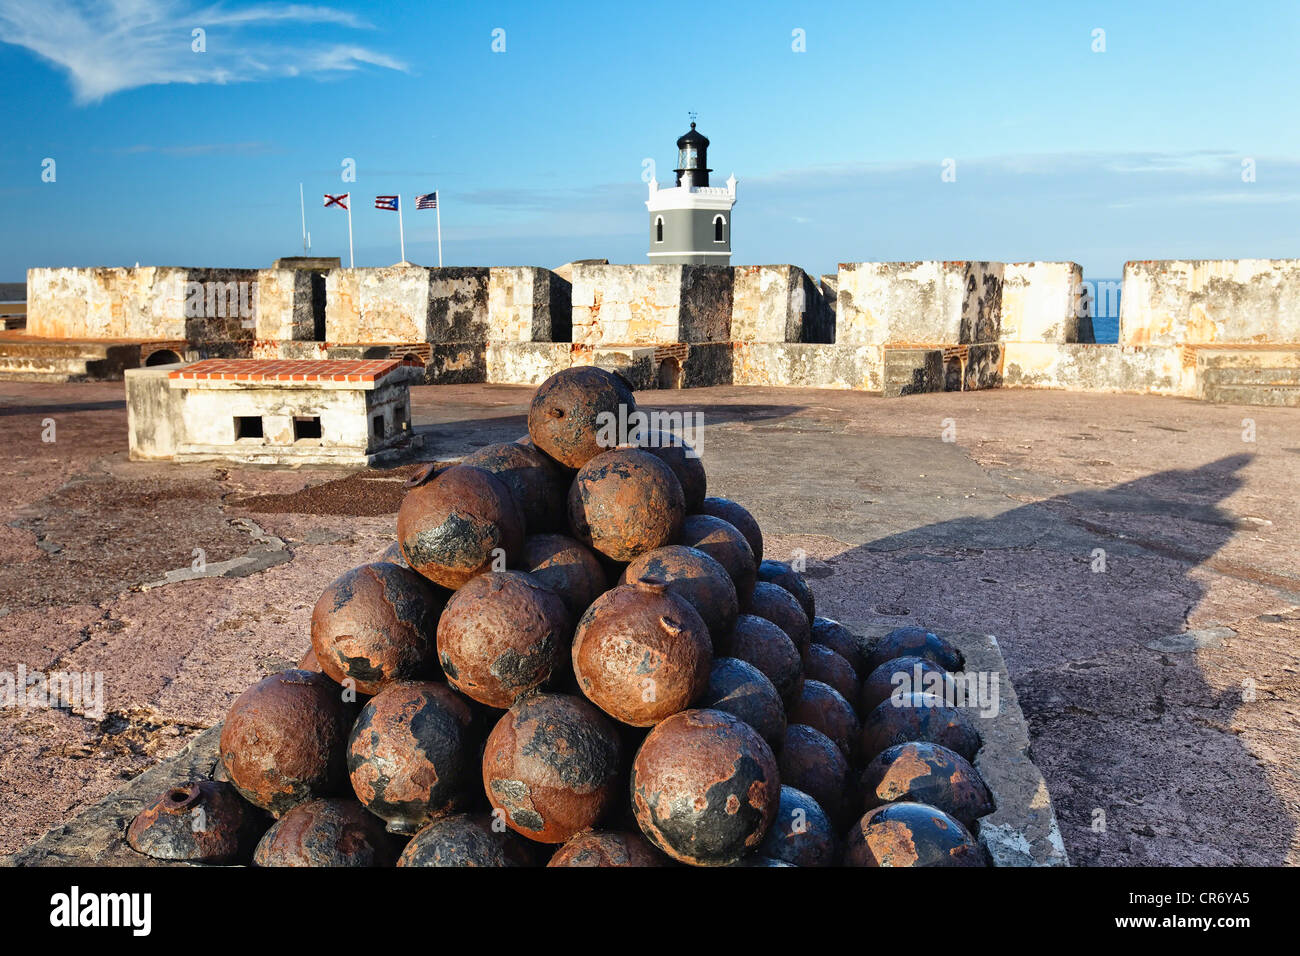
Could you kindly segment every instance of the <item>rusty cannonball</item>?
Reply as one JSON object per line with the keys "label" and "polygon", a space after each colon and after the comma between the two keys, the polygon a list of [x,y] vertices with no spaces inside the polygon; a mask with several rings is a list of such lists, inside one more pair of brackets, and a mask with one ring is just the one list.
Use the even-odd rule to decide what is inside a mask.
{"label": "rusty cannonball", "polygon": [[805,725],[792,723],[787,726],[782,747],[778,752],[778,767],[782,782],[812,796],[836,825],[837,831],[848,822],[846,818],[851,809],[848,797],[851,784],[849,763],[840,748],[827,736],[815,728]]}
{"label": "rusty cannonball", "polygon": [[385,681],[396,679],[417,679],[432,676],[436,671],[434,637],[447,594],[414,572],[387,562],[369,563],[345,572],[327,587],[314,607],[311,620],[312,647],[321,670],[340,685],[349,680],[359,694],[374,695]]}
{"label": "rusty cannonball", "polygon": [[266,814],[245,801],[231,784],[209,780],[199,780],[170,787],[133,819],[127,831],[127,842],[136,851],[155,859],[212,864],[227,864],[245,862],[270,821]]}
{"label": "rusty cannonball", "polygon": [[268,830],[257,845],[253,862],[258,867],[385,867],[394,865],[398,847],[378,818],[367,812],[357,800],[349,798],[322,798],[297,805]]}
{"label": "rusty cannonball", "polygon": [[803,574],[795,570],[789,563],[766,559],[759,564],[757,578],[759,582],[767,582],[778,585],[795,597],[803,610],[810,625],[815,619],[815,597]]}
{"label": "rusty cannonball", "polygon": [[928,742],[911,741],[888,748],[876,756],[865,768],[860,779],[860,790],[863,800],[862,810],[868,811],[883,804],[904,801],[924,803],[935,807],[968,825],[994,809],[992,797],[982,777],[969,761],[948,748]]}
{"label": "rusty cannonball", "polygon": [[776,760],[769,746],[753,728],[730,713],[708,709],[687,710],[664,720],[650,731],[632,763],[631,792],[636,821],[648,840],[677,861],[699,866],[724,866],[733,863],[762,844],[777,812],[780,790]]}
{"label": "rusty cannonball", "polygon": [[409,488],[398,513],[398,537],[404,557],[412,569],[436,583],[454,591],[471,578],[493,567],[513,564],[518,558],[524,539],[524,517],[506,485],[483,469],[466,466],[452,466]]}
{"label": "rusty cannonball", "polygon": [[528,844],[490,815],[450,814],[431,821],[410,840],[398,859],[397,867],[517,867],[535,865]]}
{"label": "rusty cannonball", "polygon": [[748,662],[768,677],[783,700],[788,703],[799,698],[804,678],[801,659],[797,648],[785,631],[767,619],[749,614],[740,614],[731,633],[721,641],[719,652]]}
{"label": "rusty cannonball", "polygon": [[823,732],[839,746],[848,760],[852,763],[858,753],[860,726],[856,713],[846,699],[833,688],[821,681],[805,678],[799,699],[788,706],[787,719],[792,723],[806,724]]}
{"label": "rusty cannonball", "polygon": [[811,643],[811,631],[809,619],[797,599],[788,590],[774,583],[759,581],[754,586],[747,612],[768,619],[785,630],[801,653]]}
{"label": "rusty cannonball", "polygon": [[741,532],[750,546],[756,569],[763,559],[763,538],[760,526],[747,509],[732,500],[719,497],[707,497],[697,512],[719,518],[731,524]]}
{"label": "rusty cannonball", "polygon": [[535,448],[517,443],[498,443],[483,446],[463,458],[460,464],[479,468],[492,474],[505,485],[518,505],[524,519],[526,534],[562,531],[565,524],[565,504],[570,478],[558,464]]}
{"label": "rusty cannonball", "polygon": [[566,842],[552,857],[548,863],[547,867],[658,867],[670,865],[670,861],[645,840],[640,833],[620,831],[593,831],[580,832]]}
{"label": "rusty cannonball", "polygon": [[979,846],[968,830],[958,821],[937,808],[920,803],[902,802],[881,806],[864,815],[848,833],[843,865],[864,867],[984,866],[984,858]]}
{"label": "rusty cannonball", "polygon": [[603,565],[592,550],[575,539],[561,534],[543,534],[526,537],[518,565],[519,569],[530,574],[544,587],[548,588],[561,598],[573,619],[577,619],[593,601],[608,589],[609,583]]}
{"label": "rusty cannonball", "polygon": [[813,643],[806,646],[803,650],[802,655],[805,677],[823,682],[834,688],[849,702],[853,703],[859,700],[859,681],[851,664],[836,652],[823,645]]}
{"label": "rusty cannonball", "polygon": [[692,705],[706,689],[712,660],[712,643],[704,621],[689,603],[669,592],[664,582],[648,577],[609,590],[591,605],[578,623],[571,651],[574,672],[582,693],[612,718],[637,727],[649,726]]}
{"label": "rusty cannonball", "polygon": [[546,380],[535,392],[528,414],[528,430],[534,446],[569,468],[579,469],[599,454],[619,445],[619,426],[635,419],[636,403],[630,386],[621,376],[593,366],[580,366],[559,371]]}
{"label": "rusty cannonball", "polygon": [[682,525],[679,543],[702,551],[711,556],[725,568],[731,577],[736,588],[738,603],[741,610],[747,609],[756,582],[757,564],[750,546],[744,535],[734,526],[725,520],[709,515],[698,514],[687,516]]}
{"label": "rusty cannonball", "polygon": [[724,567],[703,551],[680,545],[668,545],[646,553],[632,561],[623,572],[621,584],[647,575],[667,582],[668,591],[689,602],[704,620],[715,643],[733,628],[738,614],[738,603],[734,583]]}
{"label": "rusty cannonball", "polygon": [[297,804],[316,797],[333,795],[346,785],[346,740],[356,712],[355,705],[344,700],[340,686],[322,673],[295,669],[270,675],[243,692],[230,708],[223,726],[218,749],[229,780],[245,799],[279,817]]}
{"label": "rusty cannonball", "polygon": [[467,806],[476,786],[477,752],[471,731],[473,715],[469,704],[444,684],[431,682],[397,681],[388,684],[366,704],[357,720],[348,743],[347,764],[356,798],[372,813],[385,821],[391,833],[412,834],[437,815]]}
{"label": "rusty cannonball", "polygon": [[909,741],[921,741],[935,743],[954,751],[969,761],[974,759],[981,743],[980,736],[970,716],[964,711],[949,705],[933,694],[913,693],[881,702],[863,721],[860,742],[860,754],[866,760],[870,760],[888,748]]}
{"label": "rusty cannonball", "polygon": [[578,472],[568,493],[568,514],[570,527],[577,538],[614,561],[627,562],[644,553],[674,542],[681,533],[685,510],[681,487],[670,468],[657,458],[644,451],[623,448],[601,453],[586,463]]}
{"label": "rusty cannonball", "polygon": [[697,512],[704,502],[707,492],[707,476],[701,459],[692,447],[687,444],[678,436],[666,430],[642,429],[630,445],[656,456],[672,469],[682,488],[687,512]]}
{"label": "rusty cannonball", "polygon": [[838,850],[835,825],[813,797],[791,786],[781,785],[778,809],[774,821],[758,851],[762,856],[783,861],[798,867],[834,867],[838,861]]}
{"label": "rusty cannonball", "polygon": [[952,675],[931,660],[915,656],[906,656],[883,662],[868,674],[862,685],[858,698],[860,714],[868,714],[876,707],[893,696],[916,692],[935,693],[945,699],[953,699],[944,692],[953,685]]}
{"label": "rusty cannonball", "polygon": [[394,541],[383,550],[375,560],[395,564],[401,567],[409,569],[409,565],[402,554],[400,542]]}
{"label": "rusty cannonball", "polygon": [[475,577],[453,594],[437,626],[436,640],[438,659],[450,685],[482,704],[503,709],[509,707],[519,696],[545,683],[562,664],[572,631],[572,619],[562,600],[527,573],[512,571],[493,571]]}
{"label": "rusty cannonball", "polygon": [[869,672],[885,662],[899,657],[910,656],[920,657],[930,660],[948,672],[956,672],[963,669],[964,661],[962,653],[947,640],[922,627],[908,626],[893,630],[879,640],[870,650],[866,657],[866,666]]}
{"label": "rusty cannonball", "polygon": [[775,751],[781,747],[786,729],[786,716],[781,698],[772,682],[756,666],[737,658],[724,657],[713,660],[707,688],[698,703],[698,707],[726,711],[741,719],[755,729]]}
{"label": "rusty cannonball", "polygon": [[865,667],[865,662],[859,642],[849,629],[839,622],[825,617],[815,617],[811,627],[811,641],[829,648],[839,654],[852,665],[859,678],[863,677],[869,672]]}
{"label": "rusty cannonball", "polygon": [[520,699],[502,716],[488,738],[482,761],[483,787],[493,807],[504,812],[504,822],[516,832],[537,842],[557,844],[597,824],[616,799],[622,756],[619,736],[612,721],[580,696],[538,693]]}

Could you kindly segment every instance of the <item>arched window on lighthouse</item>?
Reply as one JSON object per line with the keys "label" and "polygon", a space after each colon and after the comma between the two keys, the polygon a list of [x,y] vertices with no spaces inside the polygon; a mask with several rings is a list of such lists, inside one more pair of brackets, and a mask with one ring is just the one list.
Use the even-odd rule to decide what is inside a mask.
{"label": "arched window on lighthouse", "polygon": [[662,216],[656,218],[655,222],[656,236],[655,242],[664,242],[664,221]]}
{"label": "arched window on lighthouse", "polygon": [[717,215],[714,220],[714,242],[725,242],[725,227],[726,223],[725,218],[721,215]]}

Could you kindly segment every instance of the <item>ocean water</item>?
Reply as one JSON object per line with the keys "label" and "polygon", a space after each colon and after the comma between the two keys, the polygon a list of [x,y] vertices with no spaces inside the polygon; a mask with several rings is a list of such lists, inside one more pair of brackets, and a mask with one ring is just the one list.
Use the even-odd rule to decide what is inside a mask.
{"label": "ocean water", "polygon": [[1092,316],[1092,321],[1096,343],[1111,344],[1118,342],[1120,309],[1122,294],[1122,278],[1084,279],[1083,286],[1088,302],[1088,310]]}
{"label": "ocean water", "polygon": [[1112,344],[1118,342],[1119,323],[1118,314],[1111,316],[1099,316],[1093,317],[1094,336],[1097,343],[1107,343]]}

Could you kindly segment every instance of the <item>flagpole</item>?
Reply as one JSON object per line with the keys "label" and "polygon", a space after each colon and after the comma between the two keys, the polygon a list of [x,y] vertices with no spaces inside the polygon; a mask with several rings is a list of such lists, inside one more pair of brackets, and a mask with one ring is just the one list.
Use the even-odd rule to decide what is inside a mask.
{"label": "flagpole", "polygon": [[355,269],[353,249],[352,223],[351,210],[351,199],[349,194],[348,199],[348,208],[347,206],[348,218],[349,245],[350,263],[350,269]]}
{"label": "flagpole", "polygon": [[399,238],[401,253],[401,261],[406,262],[404,251],[404,231],[402,219],[402,211],[399,194],[397,202],[399,217]]}
{"label": "flagpole", "polygon": [[442,249],[440,219],[441,207],[439,191],[435,190],[434,196],[435,200],[435,207],[437,215],[438,261],[439,259],[439,268],[442,268]]}
{"label": "flagpole", "polygon": [[302,231],[304,246],[304,255],[308,254],[308,243],[307,234],[305,226],[305,199],[303,189],[303,185],[300,181],[300,205],[302,220]]}

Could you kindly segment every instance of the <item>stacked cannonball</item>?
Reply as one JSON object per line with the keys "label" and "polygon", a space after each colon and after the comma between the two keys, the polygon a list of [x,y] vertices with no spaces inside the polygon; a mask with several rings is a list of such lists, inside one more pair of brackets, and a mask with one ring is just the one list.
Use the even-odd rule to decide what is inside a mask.
{"label": "stacked cannonball", "polygon": [[[741,504],[708,495],[703,464],[675,435],[649,428],[611,429],[611,423],[641,423],[630,386],[618,375],[589,366],[561,371],[538,388],[529,410],[528,435],[513,443],[488,445],[449,467],[425,466],[409,481],[389,559],[350,570],[327,586],[312,614],[312,648],[298,669],[270,676],[240,695],[226,719],[219,747],[225,782],[166,794],[132,826],[136,848],[165,845],[171,858],[233,861],[239,851],[186,855],[175,837],[148,839],[149,825],[220,797],[233,832],[245,834],[259,811],[276,818],[256,843],[254,863],[287,866],[660,866],[965,865],[984,861],[968,827],[992,807],[989,792],[971,765],[980,739],[965,714],[922,692],[896,707],[894,673],[948,675],[964,663],[948,642],[920,628],[896,630],[871,648],[833,620],[816,616],[813,595],[802,575],[788,564],[764,559],[762,530]],[[235,813],[223,787],[239,794],[248,813]]]}

